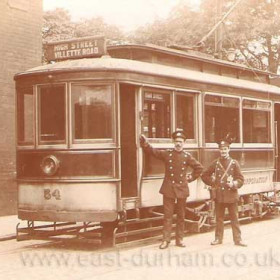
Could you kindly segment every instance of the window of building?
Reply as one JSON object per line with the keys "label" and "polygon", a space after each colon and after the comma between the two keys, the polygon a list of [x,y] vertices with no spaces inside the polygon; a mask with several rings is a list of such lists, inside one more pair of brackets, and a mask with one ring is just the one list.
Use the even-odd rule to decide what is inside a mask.
{"label": "window of building", "polygon": [[113,119],[112,121],[113,113],[113,100],[112,89],[111,85],[89,85],[73,84],[71,90],[71,94],[73,117],[73,135],[74,139],[78,140],[93,139],[113,139]]}
{"label": "window of building", "polygon": [[243,133],[244,143],[271,143],[271,132],[270,134],[271,128],[271,104],[268,102],[259,101],[243,99],[243,104]]}
{"label": "window of building", "polygon": [[167,93],[162,93],[150,91],[144,91],[144,119],[143,132],[147,137],[152,138],[171,138],[171,124],[170,105],[170,101],[171,95]]}
{"label": "window of building", "polygon": [[39,143],[47,142],[49,144],[60,144],[66,142],[66,113],[65,90],[65,85],[56,85],[40,86],[38,91],[39,113]]}
{"label": "window of building", "polygon": [[18,144],[21,145],[30,145],[34,144],[34,104],[33,91],[32,87],[27,87],[29,88],[19,88],[17,94],[17,128]]}
{"label": "window of building", "polygon": [[239,133],[240,120],[239,116],[240,100],[237,98],[220,96],[216,95],[208,95],[208,93],[205,97],[205,143],[214,143],[218,142],[221,138],[225,137],[229,132],[234,139],[234,142],[239,143],[240,141],[240,131]]}

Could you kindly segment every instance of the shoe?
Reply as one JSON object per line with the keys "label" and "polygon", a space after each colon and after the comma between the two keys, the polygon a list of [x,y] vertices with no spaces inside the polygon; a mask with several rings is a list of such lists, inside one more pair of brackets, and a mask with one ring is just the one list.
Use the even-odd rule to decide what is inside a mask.
{"label": "shoe", "polygon": [[164,249],[168,248],[170,242],[166,241],[164,241],[160,244],[159,249]]}
{"label": "shoe", "polygon": [[181,241],[176,241],[176,246],[179,247],[183,248],[187,246]]}
{"label": "shoe", "polygon": [[240,241],[239,242],[235,242],[235,244],[236,246],[247,247],[247,244],[244,243]]}
{"label": "shoe", "polygon": [[212,241],[211,244],[212,245],[217,245],[222,244],[222,241],[217,239],[217,240]]}

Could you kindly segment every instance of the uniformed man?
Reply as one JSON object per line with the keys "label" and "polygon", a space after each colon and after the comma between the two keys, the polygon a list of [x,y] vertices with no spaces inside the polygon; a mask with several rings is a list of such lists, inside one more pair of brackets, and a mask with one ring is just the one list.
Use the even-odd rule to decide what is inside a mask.
{"label": "uniformed man", "polygon": [[[192,155],[184,151],[183,148],[186,138],[185,133],[181,130],[176,130],[172,135],[175,149],[161,150],[154,149],[148,142],[144,135],[139,136],[141,145],[144,149],[144,151],[151,154],[165,163],[165,176],[160,191],[163,196],[164,219],[163,234],[163,240],[159,248],[162,249],[166,249],[169,245],[171,239],[172,227],[172,221],[175,205],[177,206],[176,242],[176,246],[181,247],[185,247],[183,242],[184,232],[186,199],[189,195],[188,183],[197,179],[202,171],[203,167]],[[193,169],[191,174],[187,174],[187,169],[189,166]]]}
{"label": "uniformed man", "polygon": [[210,186],[213,194],[213,198],[215,201],[216,219],[215,240],[210,245],[215,245],[222,244],[223,240],[225,208],[228,208],[229,215],[231,223],[234,243],[238,246],[246,246],[241,240],[241,233],[238,218],[238,189],[244,184],[244,178],[241,172],[238,162],[230,157],[229,153],[232,140],[228,135],[227,137],[219,142],[220,157],[212,162],[208,168],[203,172],[201,177],[204,183]]}

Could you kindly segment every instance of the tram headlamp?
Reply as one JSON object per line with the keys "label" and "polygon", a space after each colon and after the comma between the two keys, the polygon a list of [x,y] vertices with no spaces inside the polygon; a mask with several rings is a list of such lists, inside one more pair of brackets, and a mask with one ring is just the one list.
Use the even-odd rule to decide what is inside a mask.
{"label": "tram headlamp", "polygon": [[44,157],[41,163],[41,169],[45,175],[51,176],[55,174],[57,171],[59,167],[60,162],[59,161],[54,155],[51,155]]}

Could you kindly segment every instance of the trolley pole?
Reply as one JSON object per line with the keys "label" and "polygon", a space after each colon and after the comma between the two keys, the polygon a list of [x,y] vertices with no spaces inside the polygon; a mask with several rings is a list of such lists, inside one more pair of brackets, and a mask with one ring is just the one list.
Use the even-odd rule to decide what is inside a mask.
{"label": "trolley pole", "polygon": [[242,0],[236,0],[236,1],[229,10],[229,11],[222,16],[222,12],[223,0],[216,0],[217,13],[215,14],[217,15],[216,19],[216,23],[212,29],[195,45],[198,46],[203,46],[205,41],[214,33],[215,35],[215,51],[221,55],[222,45],[222,24],[225,20],[232,12],[235,8]]}
{"label": "trolley pole", "polygon": [[217,57],[217,58],[222,59],[222,55],[223,39],[223,25],[221,24],[217,25],[217,23],[220,21],[222,13],[223,0],[216,0],[216,14],[215,23],[217,26],[217,28],[215,31],[215,53]]}

